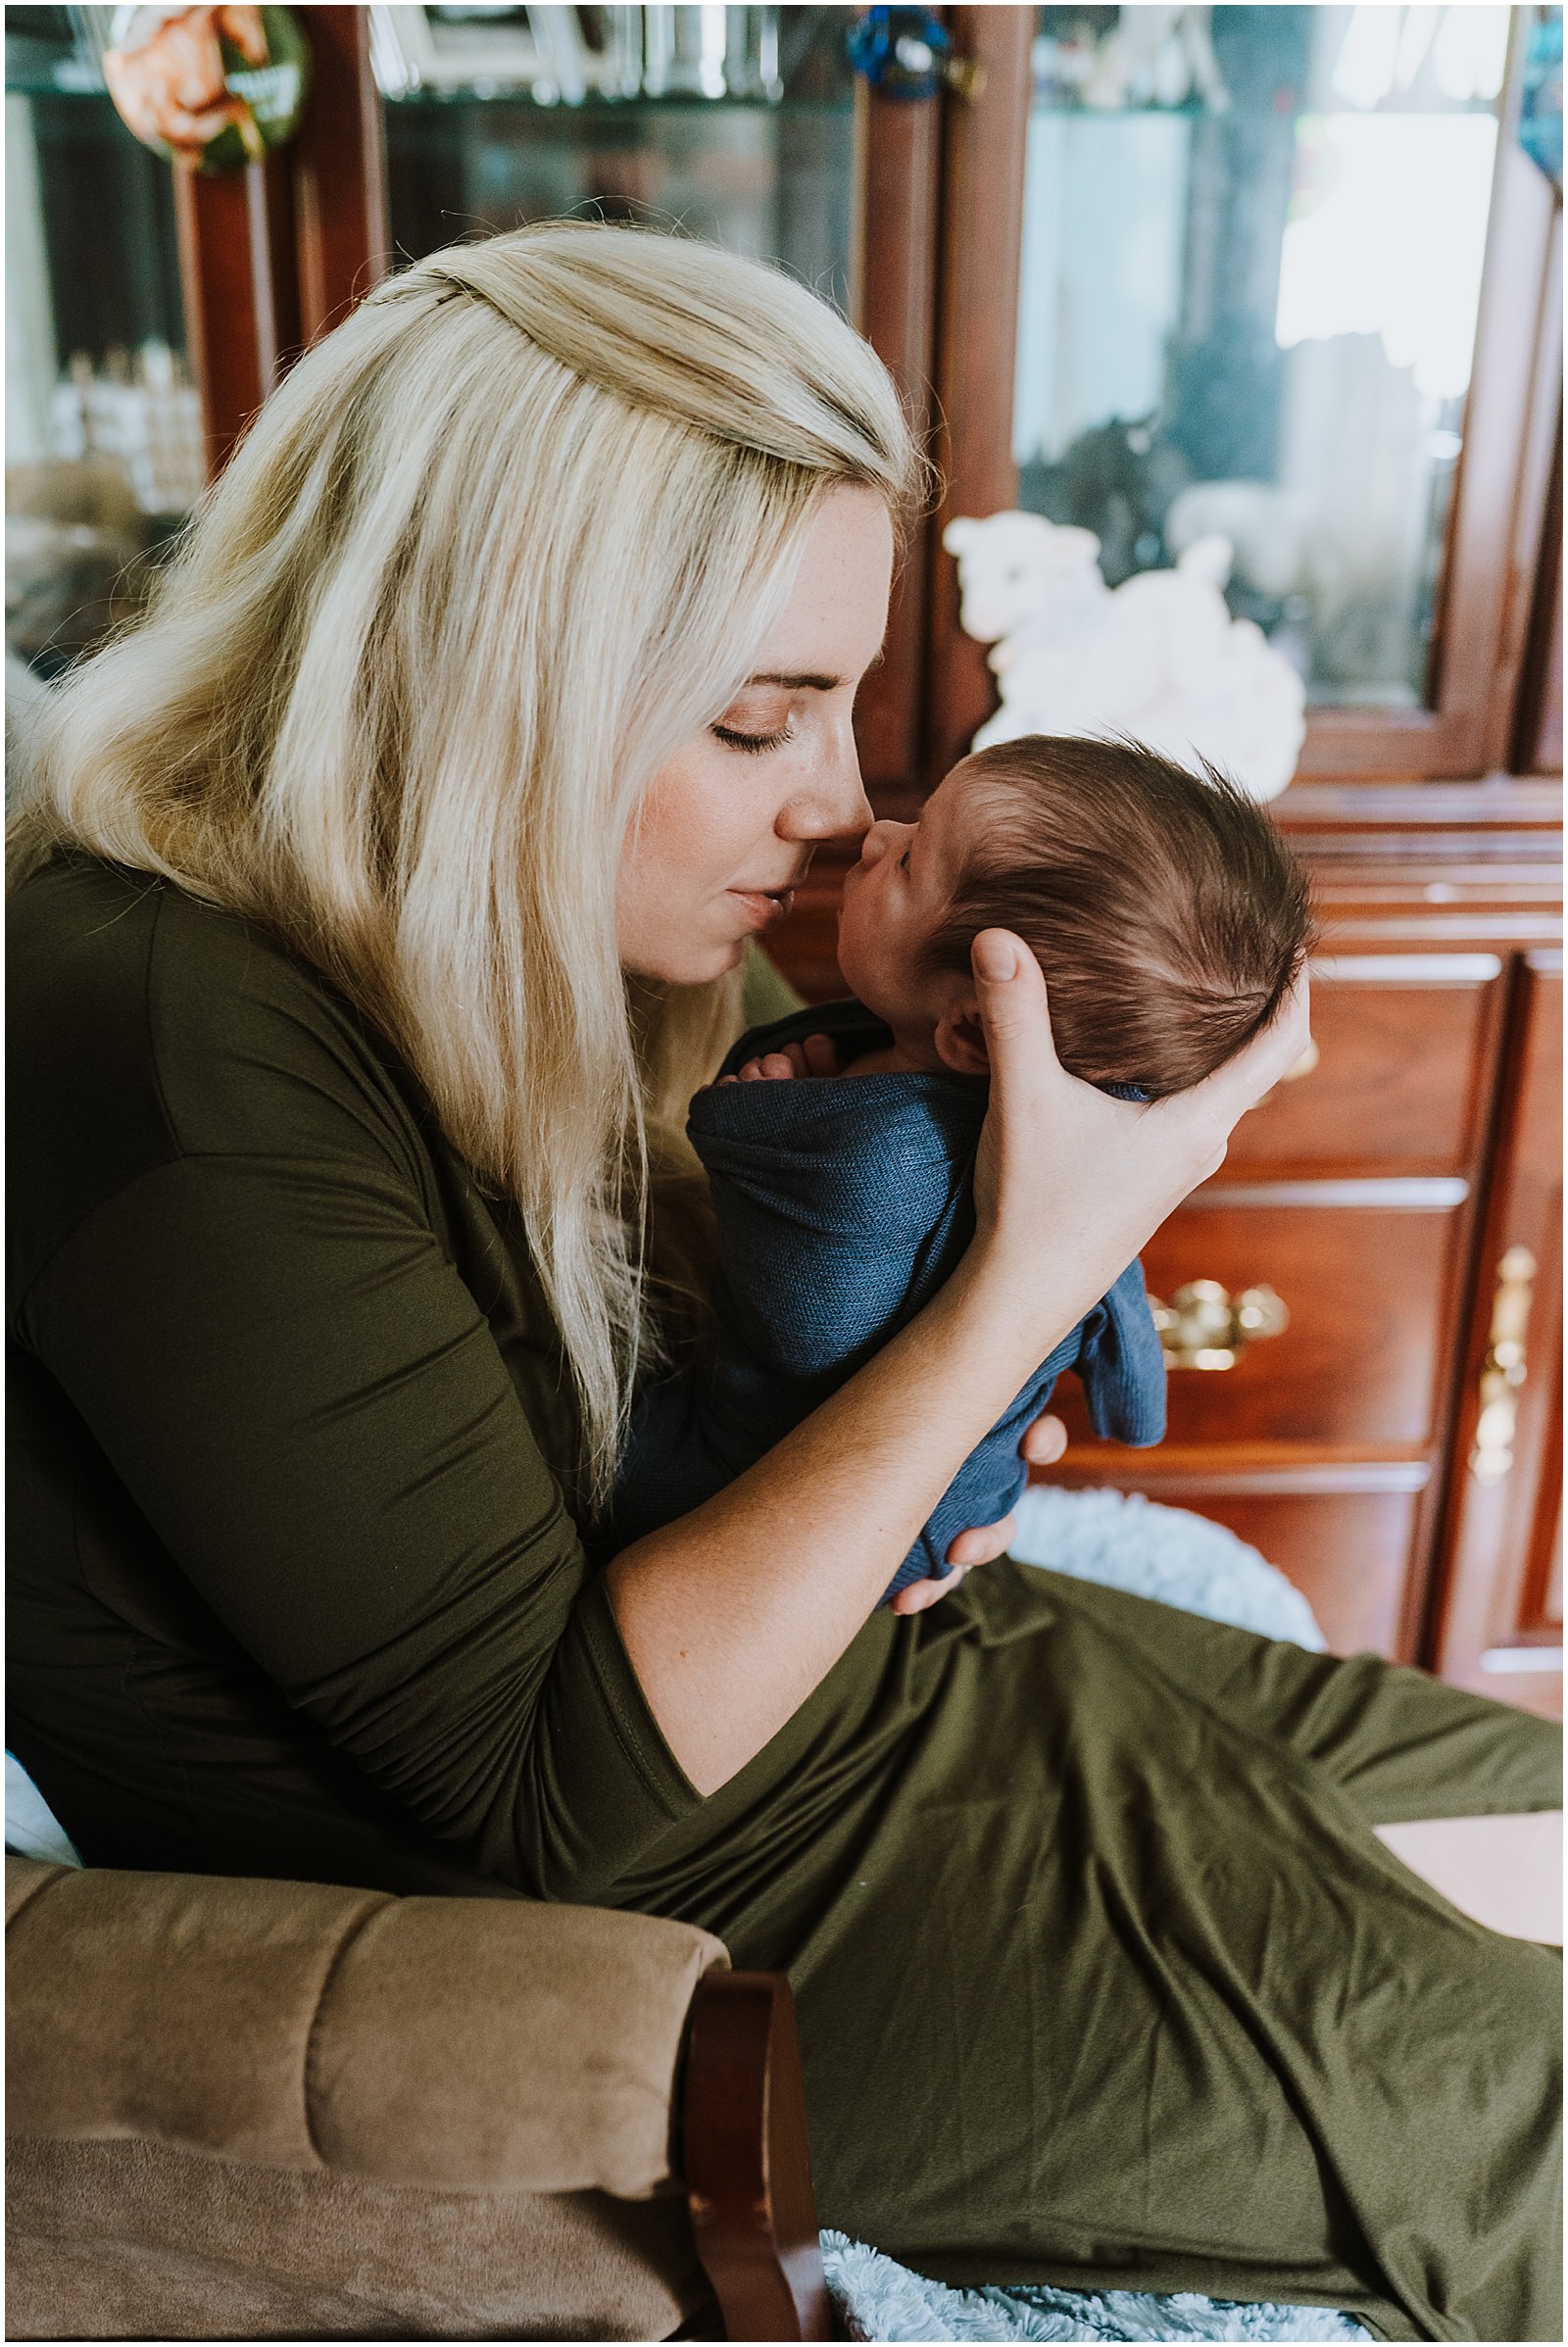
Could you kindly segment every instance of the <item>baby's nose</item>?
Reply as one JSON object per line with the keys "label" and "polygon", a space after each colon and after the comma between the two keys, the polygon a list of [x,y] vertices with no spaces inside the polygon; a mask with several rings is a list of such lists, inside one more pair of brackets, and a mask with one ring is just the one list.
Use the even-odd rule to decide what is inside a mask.
{"label": "baby's nose", "polygon": [[894,847],[896,835],[905,827],[885,818],[874,822],[862,841],[861,860],[869,865],[877,862]]}

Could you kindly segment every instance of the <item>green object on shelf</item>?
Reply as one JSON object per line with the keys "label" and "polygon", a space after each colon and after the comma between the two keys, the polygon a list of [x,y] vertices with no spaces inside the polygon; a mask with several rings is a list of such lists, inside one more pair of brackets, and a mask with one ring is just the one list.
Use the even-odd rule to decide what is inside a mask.
{"label": "green object on shelf", "polygon": [[[287,143],[297,131],[310,86],[310,48],[291,9],[279,6],[260,10],[268,44],[268,63],[249,66],[225,38],[222,42],[226,89],[247,103],[263,147],[270,154]],[[203,150],[200,168],[206,173],[237,168],[249,159],[238,128],[226,128]]]}
{"label": "green object on shelf", "polygon": [[[167,158],[211,176],[245,167],[286,145],[298,128],[310,86],[310,48],[291,9],[268,6],[257,9],[221,8],[188,13],[212,22],[198,30],[176,21],[159,25],[148,40],[104,56],[104,73],[119,113],[142,143]],[[216,43],[222,79],[199,90],[210,53],[192,55],[192,31],[196,40]],[[179,129],[226,113],[229,117],[202,142],[194,134],[181,138]],[[266,55],[254,55],[257,20]]]}

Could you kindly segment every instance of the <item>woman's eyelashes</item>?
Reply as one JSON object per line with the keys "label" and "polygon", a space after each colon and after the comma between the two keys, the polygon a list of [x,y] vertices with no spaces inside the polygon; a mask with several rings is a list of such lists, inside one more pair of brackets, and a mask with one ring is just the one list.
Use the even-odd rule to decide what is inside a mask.
{"label": "woman's eyelashes", "polygon": [[751,733],[716,723],[710,729],[714,736],[727,747],[751,755],[760,755],[781,748],[794,739],[794,728],[788,723],[774,731],[762,733]]}

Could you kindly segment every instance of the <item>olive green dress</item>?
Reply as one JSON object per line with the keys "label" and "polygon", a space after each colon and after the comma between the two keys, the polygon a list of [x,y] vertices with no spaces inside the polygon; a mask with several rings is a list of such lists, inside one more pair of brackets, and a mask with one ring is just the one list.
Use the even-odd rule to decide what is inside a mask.
{"label": "olive green dress", "polygon": [[166,886],[78,858],[34,875],[12,908],[11,1741],[89,1861],[624,1905],[704,1924],[746,1965],[787,1968],[799,1998],[820,2218],[946,2280],[1034,2280],[1338,2304],[1394,2339],[1561,2339],[1554,2276],[1556,1959],[1465,1921],[1377,1842],[1373,1822],[1555,1804],[1557,1736],[1546,1725],[1363,1657],[1342,1663],[1005,1561],[913,1621],[876,1613],[797,1718],[716,1795],[700,1799],[660,1737],[552,1473],[571,1434],[557,1339],[514,1229],[445,1144],[406,1068],[321,980],[255,930]]}

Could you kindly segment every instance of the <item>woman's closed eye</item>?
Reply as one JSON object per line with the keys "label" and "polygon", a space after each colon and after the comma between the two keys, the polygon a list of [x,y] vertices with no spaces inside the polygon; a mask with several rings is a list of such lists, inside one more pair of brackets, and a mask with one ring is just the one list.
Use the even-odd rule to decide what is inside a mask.
{"label": "woman's closed eye", "polygon": [[729,748],[751,755],[760,755],[780,748],[794,739],[794,728],[788,723],[774,731],[762,733],[751,733],[715,722],[710,729],[715,738]]}

